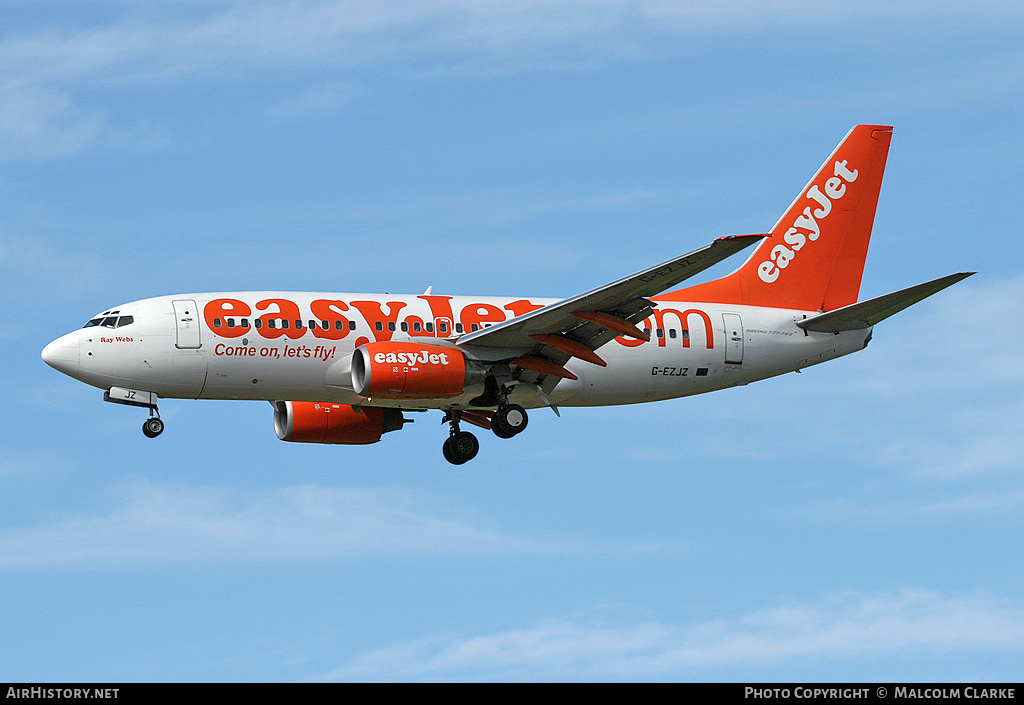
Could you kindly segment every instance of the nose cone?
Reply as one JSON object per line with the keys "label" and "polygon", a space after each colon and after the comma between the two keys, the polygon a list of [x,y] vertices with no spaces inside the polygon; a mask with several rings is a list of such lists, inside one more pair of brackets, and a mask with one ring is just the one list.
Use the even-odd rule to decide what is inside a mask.
{"label": "nose cone", "polygon": [[78,331],[74,331],[51,342],[43,349],[41,356],[44,362],[61,372],[70,376],[74,377],[78,374],[80,363],[80,344]]}

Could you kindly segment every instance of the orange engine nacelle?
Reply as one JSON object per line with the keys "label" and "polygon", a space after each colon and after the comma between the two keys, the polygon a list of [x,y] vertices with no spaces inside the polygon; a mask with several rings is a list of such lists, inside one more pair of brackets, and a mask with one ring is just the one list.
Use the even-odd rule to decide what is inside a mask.
{"label": "orange engine nacelle", "polygon": [[284,441],[305,443],[346,444],[370,444],[379,441],[383,433],[401,429],[405,421],[400,410],[396,409],[375,407],[362,407],[358,411],[349,405],[324,402],[288,402],[275,403],[274,425],[277,436]]}
{"label": "orange engine nacelle", "polygon": [[486,371],[482,364],[465,359],[462,351],[448,347],[407,342],[374,342],[360,346],[354,352],[351,371],[353,388],[360,396],[393,399],[432,399],[458,396],[471,384],[483,381]]}

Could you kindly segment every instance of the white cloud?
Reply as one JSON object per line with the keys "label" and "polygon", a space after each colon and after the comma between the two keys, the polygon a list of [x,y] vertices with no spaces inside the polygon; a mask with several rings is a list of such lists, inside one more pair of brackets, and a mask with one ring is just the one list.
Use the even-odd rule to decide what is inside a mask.
{"label": "white cloud", "polygon": [[392,487],[361,489],[316,485],[293,486],[249,494],[227,489],[166,487],[140,480],[127,488],[118,508],[101,515],[67,518],[38,526],[9,529],[0,533],[0,570],[54,566],[99,567],[205,561],[248,563],[292,560],[394,556],[513,555],[573,555],[654,550],[652,546],[603,544],[584,540],[538,537],[509,533],[471,517],[453,515],[427,506],[408,490]]}
{"label": "white cloud", "polygon": [[984,594],[949,596],[926,590],[904,590],[872,594],[842,593],[816,604],[792,604],[772,607],[736,617],[689,624],[648,623],[619,626],[554,618],[503,632],[470,636],[443,634],[390,645],[365,654],[323,676],[323,680],[356,679],[473,679],[492,680],[513,679],[526,672],[530,679],[595,679],[690,678],[720,667],[756,667],[811,660],[842,662],[864,657],[933,655],[967,651],[1017,651],[1024,643],[1024,610]]}
{"label": "white cloud", "polygon": [[292,66],[296,65],[353,66],[417,55],[449,56],[466,53],[487,59],[527,59],[531,54],[550,60],[551,49],[577,50],[587,55],[614,56],[639,52],[652,33],[699,35],[710,30],[763,31],[769,26],[788,28],[812,25],[863,24],[879,19],[918,22],[948,15],[966,16],[993,24],[1022,13],[1015,3],[991,2],[960,3],[938,10],[933,3],[902,3],[897,10],[880,5],[865,9],[840,2],[726,0],[713,4],[672,0],[454,0],[395,0],[375,3],[309,0],[285,3],[220,3],[198,6],[194,13],[167,13],[172,19],[136,8],[110,24],[9,33],[0,45],[6,73],[62,80],[86,76],[109,83],[188,73],[228,70],[240,66]]}
{"label": "white cloud", "polygon": [[[936,7],[934,3],[911,3],[865,8],[840,2],[726,0],[714,3],[655,0],[437,0],[397,0],[371,3],[309,0],[284,3],[187,3],[113,4],[106,23],[68,17],[61,26],[41,22],[9,27],[0,40],[0,159],[47,158],[71,153],[98,138],[117,117],[92,106],[87,94],[98,88],[163,85],[179,80],[217,85],[251,79],[268,70],[310,68],[336,71],[369,66],[387,67],[388,71],[518,72],[539,68],[578,67],[620,58],[635,58],[686,50],[683,39],[721,32],[803,31],[807,28],[843,26],[851,33],[874,22],[915,27],[916,37],[927,24],[944,32],[978,23],[1002,25],[1017,20],[1022,12],[1016,3],[982,2]],[[324,109],[343,104],[348,91],[311,89],[278,111]]]}
{"label": "white cloud", "polygon": [[100,132],[102,120],[98,112],[76,104],[66,93],[43,86],[35,85],[24,86],[8,83],[0,86],[0,160],[16,160],[26,158],[51,158],[75,153],[93,141]]}
{"label": "white cloud", "polygon": [[311,117],[324,117],[334,113],[337,109],[349,102],[354,94],[358,92],[353,86],[334,82],[330,82],[306,88],[298,95],[280,102],[267,110],[267,114],[272,120],[289,123],[298,118]]}
{"label": "white cloud", "polygon": [[1024,512],[1024,487],[1007,490],[997,490],[974,492],[946,499],[939,499],[925,503],[914,510],[917,515],[927,517],[933,516],[940,517],[1002,514],[1018,517]]}
{"label": "white cloud", "polygon": [[981,489],[959,487],[950,488],[920,487],[911,485],[903,494],[909,496],[891,500],[888,492],[879,500],[879,493],[871,494],[871,499],[843,498],[826,501],[820,500],[798,506],[791,511],[791,517],[810,518],[832,524],[839,522],[853,522],[860,526],[870,524],[923,526],[929,521],[944,522],[958,522],[965,519],[1009,520],[1011,526],[1019,524],[1019,518],[1024,511],[1024,486],[987,486]]}

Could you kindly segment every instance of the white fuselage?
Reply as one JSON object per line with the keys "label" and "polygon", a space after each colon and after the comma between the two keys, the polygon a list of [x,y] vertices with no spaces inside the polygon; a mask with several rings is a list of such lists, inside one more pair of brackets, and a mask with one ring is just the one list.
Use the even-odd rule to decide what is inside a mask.
{"label": "white fuselage", "polygon": [[[236,292],[158,297],[129,303],[96,317],[93,325],[71,332],[48,345],[43,359],[67,374],[98,388],[125,387],[171,398],[314,401],[419,408],[463,408],[480,390],[471,390],[455,398],[367,402],[346,385],[348,363],[355,348],[366,342],[451,339],[552,303],[553,299],[338,294],[282,292]],[[662,302],[640,327],[650,330],[650,342],[618,337],[599,349],[607,368],[573,358],[564,365],[578,380],[562,379],[547,397],[556,406],[588,406],[638,403],[692,395],[743,384],[793,371],[862,349],[870,338],[870,327],[838,334],[806,332],[794,323],[817,313],[733,304]],[[517,386],[510,399],[528,408],[547,405],[533,386]],[[130,315],[131,323],[116,325]]]}

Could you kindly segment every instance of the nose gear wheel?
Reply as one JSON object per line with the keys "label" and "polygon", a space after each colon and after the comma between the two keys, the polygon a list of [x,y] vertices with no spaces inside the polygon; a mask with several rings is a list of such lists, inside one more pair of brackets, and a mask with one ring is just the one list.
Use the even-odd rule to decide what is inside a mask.
{"label": "nose gear wheel", "polygon": [[154,438],[160,435],[164,429],[164,422],[158,417],[150,417],[143,423],[143,432],[146,437],[150,438]]}

